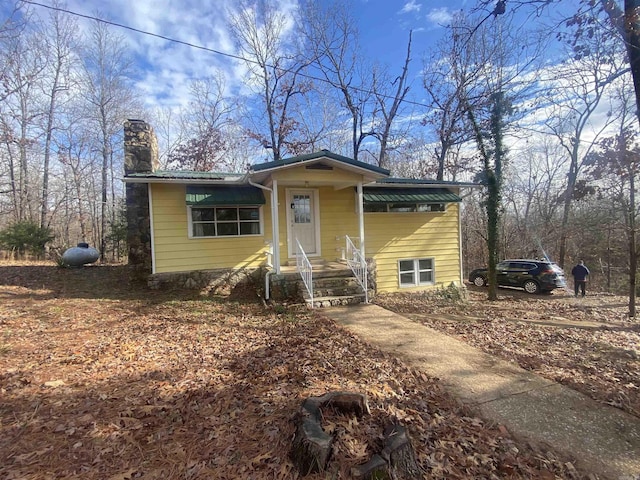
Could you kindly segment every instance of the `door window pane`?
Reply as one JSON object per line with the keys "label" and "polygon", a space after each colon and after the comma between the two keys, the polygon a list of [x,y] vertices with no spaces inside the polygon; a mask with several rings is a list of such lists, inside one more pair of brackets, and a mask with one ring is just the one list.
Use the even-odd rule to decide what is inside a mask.
{"label": "door window pane", "polygon": [[293,195],[294,213],[294,222],[300,224],[306,224],[311,223],[311,201],[309,195]]}

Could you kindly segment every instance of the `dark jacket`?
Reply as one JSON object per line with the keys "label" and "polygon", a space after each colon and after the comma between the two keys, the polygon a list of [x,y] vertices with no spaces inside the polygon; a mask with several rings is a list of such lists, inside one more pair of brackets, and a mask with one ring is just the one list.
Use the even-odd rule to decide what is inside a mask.
{"label": "dark jacket", "polygon": [[579,265],[574,266],[571,272],[571,273],[574,277],[575,281],[586,281],[587,277],[590,273],[588,269],[585,265],[581,264],[577,264]]}

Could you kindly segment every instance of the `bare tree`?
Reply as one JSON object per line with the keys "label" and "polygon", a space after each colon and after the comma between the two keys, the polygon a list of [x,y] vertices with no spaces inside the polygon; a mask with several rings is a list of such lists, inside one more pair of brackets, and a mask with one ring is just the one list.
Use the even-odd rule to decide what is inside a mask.
{"label": "bare tree", "polygon": [[47,60],[37,35],[31,31],[18,36],[9,36],[4,39],[2,52],[11,60],[5,62],[4,81],[6,96],[4,101],[0,103],[0,115],[2,115],[2,136],[9,165],[9,188],[13,202],[14,219],[19,221],[24,220],[35,220],[35,207],[33,195],[32,180],[34,176],[30,163],[33,151],[37,148],[37,133],[35,127],[43,113],[38,95],[43,72],[47,65]]}
{"label": "bare tree", "polygon": [[569,160],[561,226],[560,248],[558,262],[561,266],[565,265],[567,237],[572,201],[579,192],[579,179],[584,160],[602,132],[615,120],[611,112],[611,106],[604,106],[604,115],[599,115],[595,122],[593,118],[601,106],[611,78],[616,77],[623,69],[621,62],[624,57],[615,51],[616,41],[602,31],[596,29],[589,42],[588,54],[583,55],[577,60],[571,60],[555,67],[553,76],[549,81],[552,85],[545,96],[547,102],[545,127],[558,140]]}
{"label": "bare tree", "polygon": [[627,242],[628,271],[629,283],[629,318],[636,318],[636,292],[638,260],[638,249],[636,244],[637,228],[636,182],[640,171],[640,145],[638,141],[638,129],[635,125],[634,112],[636,108],[631,108],[630,89],[620,88],[617,95],[620,112],[619,132],[614,136],[602,139],[585,161],[586,167],[596,189],[611,198],[614,205],[620,209],[623,225],[624,236]]}
{"label": "bare tree", "polygon": [[[99,213],[99,248],[103,261],[106,247],[105,241],[108,221],[110,180],[113,181],[111,166],[114,152],[118,152],[121,144],[120,137],[122,123],[133,110],[135,104],[131,87],[129,83],[133,67],[124,38],[111,32],[106,24],[96,21],[92,25],[82,58],[84,74],[84,83],[83,96],[87,106],[87,116],[97,132],[97,142],[96,147],[102,159],[101,178],[101,199]],[[111,214],[115,215],[114,207]]]}
{"label": "bare tree", "polygon": [[472,139],[473,135],[467,121],[467,102],[472,108],[474,103],[482,98],[465,98],[465,92],[474,84],[483,67],[471,59],[472,50],[468,48],[469,38],[465,33],[471,29],[468,18],[461,14],[457,14],[449,28],[449,35],[439,43],[424,65],[423,85],[428,95],[429,112],[423,119],[423,125],[431,126],[437,138],[433,151],[437,163],[436,176],[437,180],[444,180],[447,161],[453,156],[452,164],[457,164],[457,154],[459,147]]}
{"label": "bare tree", "polygon": [[[464,47],[470,49],[472,62],[481,67],[474,81],[466,86],[461,92],[463,96],[460,100],[464,107],[478,151],[478,156],[481,163],[480,179],[487,189],[484,201],[487,219],[487,244],[488,256],[489,300],[497,300],[497,285],[496,266],[499,253],[499,233],[501,229],[504,168],[508,159],[505,138],[508,131],[508,126],[516,121],[514,103],[522,101],[530,95],[531,72],[536,70],[532,63],[539,58],[536,51],[538,46],[534,44],[534,53],[528,52],[523,48],[513,48],[519,44],[518,38],[522,38],[522,32],[511,30],[509,19],[501,17],[497,7],[492,27],[483,20],[476,19],[471,23],[476,25],[471,31],[472,36]],[[522,78],[526,72],[529,78]]]}
{"label": "bare tree", "polygon": [[412,31],[410,31],[407,46],[407,51],[401,73],[391,82],[387,86],[395,89],[393,94],[389,94],[389,88],[384,88],[384,78],[373,79],[374,95],[379,106],[382,118],[381,125],[376,134],[380,144],[378,159],[378,165],[384,168],[389,168],[388,152],[390,144],[392,128],[401,106],[410,88],[408,81],[409,66],[411,58]]}
{"label": "bare tree", "polygon": [[230,167],[226,161],[226,153],[228,149],[226,129],[234,120],[231,116],[235,107],[235,102],[224,96],[225,87],[224,78],[221,73],[216,76],[192,82],[190,89],[191,100],[186,111],[182,116],[182,128],[187,138],[175,146],[168,158],[168,164],[180,168],[201,171],[209,171],[216,168],[223,169]]}
{"label": "bare tree", "polygon": [[[24,35],[27,23],[31,16],[31,12],[19,2],[15,2],[9,13],[0,26],[0,44],[5,48],[13,44],[20,36]],[[0,102],[2,102],[10,95],[16,92],[22,85],[7,81],[12,74],[8,71],[12,64],[13,59],[11,55],[6,55],[10,52],[6,50],[5,55],[0,55]]]}
{"label": "bare tree", "polygon": [[504,244],[505,255],[514,256],[508,252],[516,252],[520,256],[536,256],[542,253],[556,258],[558,251],[556,229],[547,227],[558,223],[562,204],[562,191],[564,187],[562,180],[565,176],[567,160],[558,144],[550,137],[542,136],[518,151],[512,150],[513,160],[507,167],[507,176],[509,180],[505,185],[504,193],[506,213],[515,233],[514,240],[515,244]]}
{"label": "bare tree", "polygon": [[230,28],[240,55],[244,58],[250,77],[250,83],[263,101],[267,133],[251,132],[252,136],[266,148],[271,148],[276,161],[282,158],[287,140],[297,128],[297,121],[292,113],[296,96],[304,95],[312,86],[309,80],[305,80],[301,75],[313,60],[305,57],[294,33],[293,21],[294,16],[278,9],[274,0],[258,0],[254,2],[243,0],[238,5],[236,10],[230,14]]}
{"label": "bare tree", "polygon": [[54,132],[58,101],[61,94],[70,89],[71,71],[76,58],[73,52],[77,47],[77,26],[71,18],[62,14],[55,9],[50,15],[48,27],[43,33],[42,42],[46,47],[49,58],[46,83],[44,88],[48,106],[45,116],[44,135],[45,135],[42,174],[42,194],[40,204],[40,227],[48,227],[49,195],[49,174],[52,150],[52,140]]}
{"label": "bare tree", "polygon": [[376,107],[373,94],[373,68],[363,61],[359,49],[359,33],[348,3],[334,2],[324,8],[317,2],[310,1],[304,4],[303,32],[307,39],[307,44],[311,51],[310,57],[332,89],[338,93],[339,101],[349,114],[349,126],[351,141],[351,156],[358,161],[360,148],[367,137],[375,135],[369,119]]}

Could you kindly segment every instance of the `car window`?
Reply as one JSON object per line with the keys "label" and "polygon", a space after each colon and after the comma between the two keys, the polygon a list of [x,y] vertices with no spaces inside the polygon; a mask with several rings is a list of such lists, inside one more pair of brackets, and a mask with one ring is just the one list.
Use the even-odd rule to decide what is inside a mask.
{"label": "car window", "polygon": [[532,263],[523,263],[522,266],[523,269],[527,271],[529,271],[533,270],[537,268],[537,265]]}
{"label": "car window", "polygon": [[510,270],[517,271],[519,272],[528,270],[528,264],[521,262],[510,262]]}
{"label": "car window", "polygon": [[499,270],[505,270],[509,269],[509,262],[501,262],[497,264],[496,269]]}

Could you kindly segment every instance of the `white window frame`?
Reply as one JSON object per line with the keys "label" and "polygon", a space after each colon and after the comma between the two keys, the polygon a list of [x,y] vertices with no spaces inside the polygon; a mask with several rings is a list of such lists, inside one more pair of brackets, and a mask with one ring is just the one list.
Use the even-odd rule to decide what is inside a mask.
{"label": "white window frame", "polygon": [[[263,211],[263,206],[259,205],[213,205],[209,206],[195,205],[190,205],[187,207],[188,225],[188,239],[230,239],[242,237],[257,237],[264,236],[264,226],[263,222],[264,218]],[[238,209],[245,208],[257,208],[259,215],[259,233],[255,234],[222,235],[208,236],[198,236],[193,234],[193,225],[192,208],[203,209],[208,208],[212,209],[221,208],[219,209],[230,208],[234,208]],[[239,224],[244,222],[240,220],[238,211],[237,221],[238,225],[238,231],[240,231]],[[255,222],[254,220],[249,222]]]}
{"label": "white window frame", "polygon": [[[423,257],[421,258],[407,258],[398,260],[398,280],[400,288],[405,288],[434,285],[436,283],[435,266],[435,257]],[[432,280],[428,282],[420,282],[420,272],[432,272]],[[413,273],[414,283],[402,283],[402,274],[406,274],[409,273]],[[409,261],[413,262],[413,266],[412,270],[401,270],[401,262],[407,262]],[[419,261],[429,260],[431,263],[431,268],[427,269],[420,269]]]}

